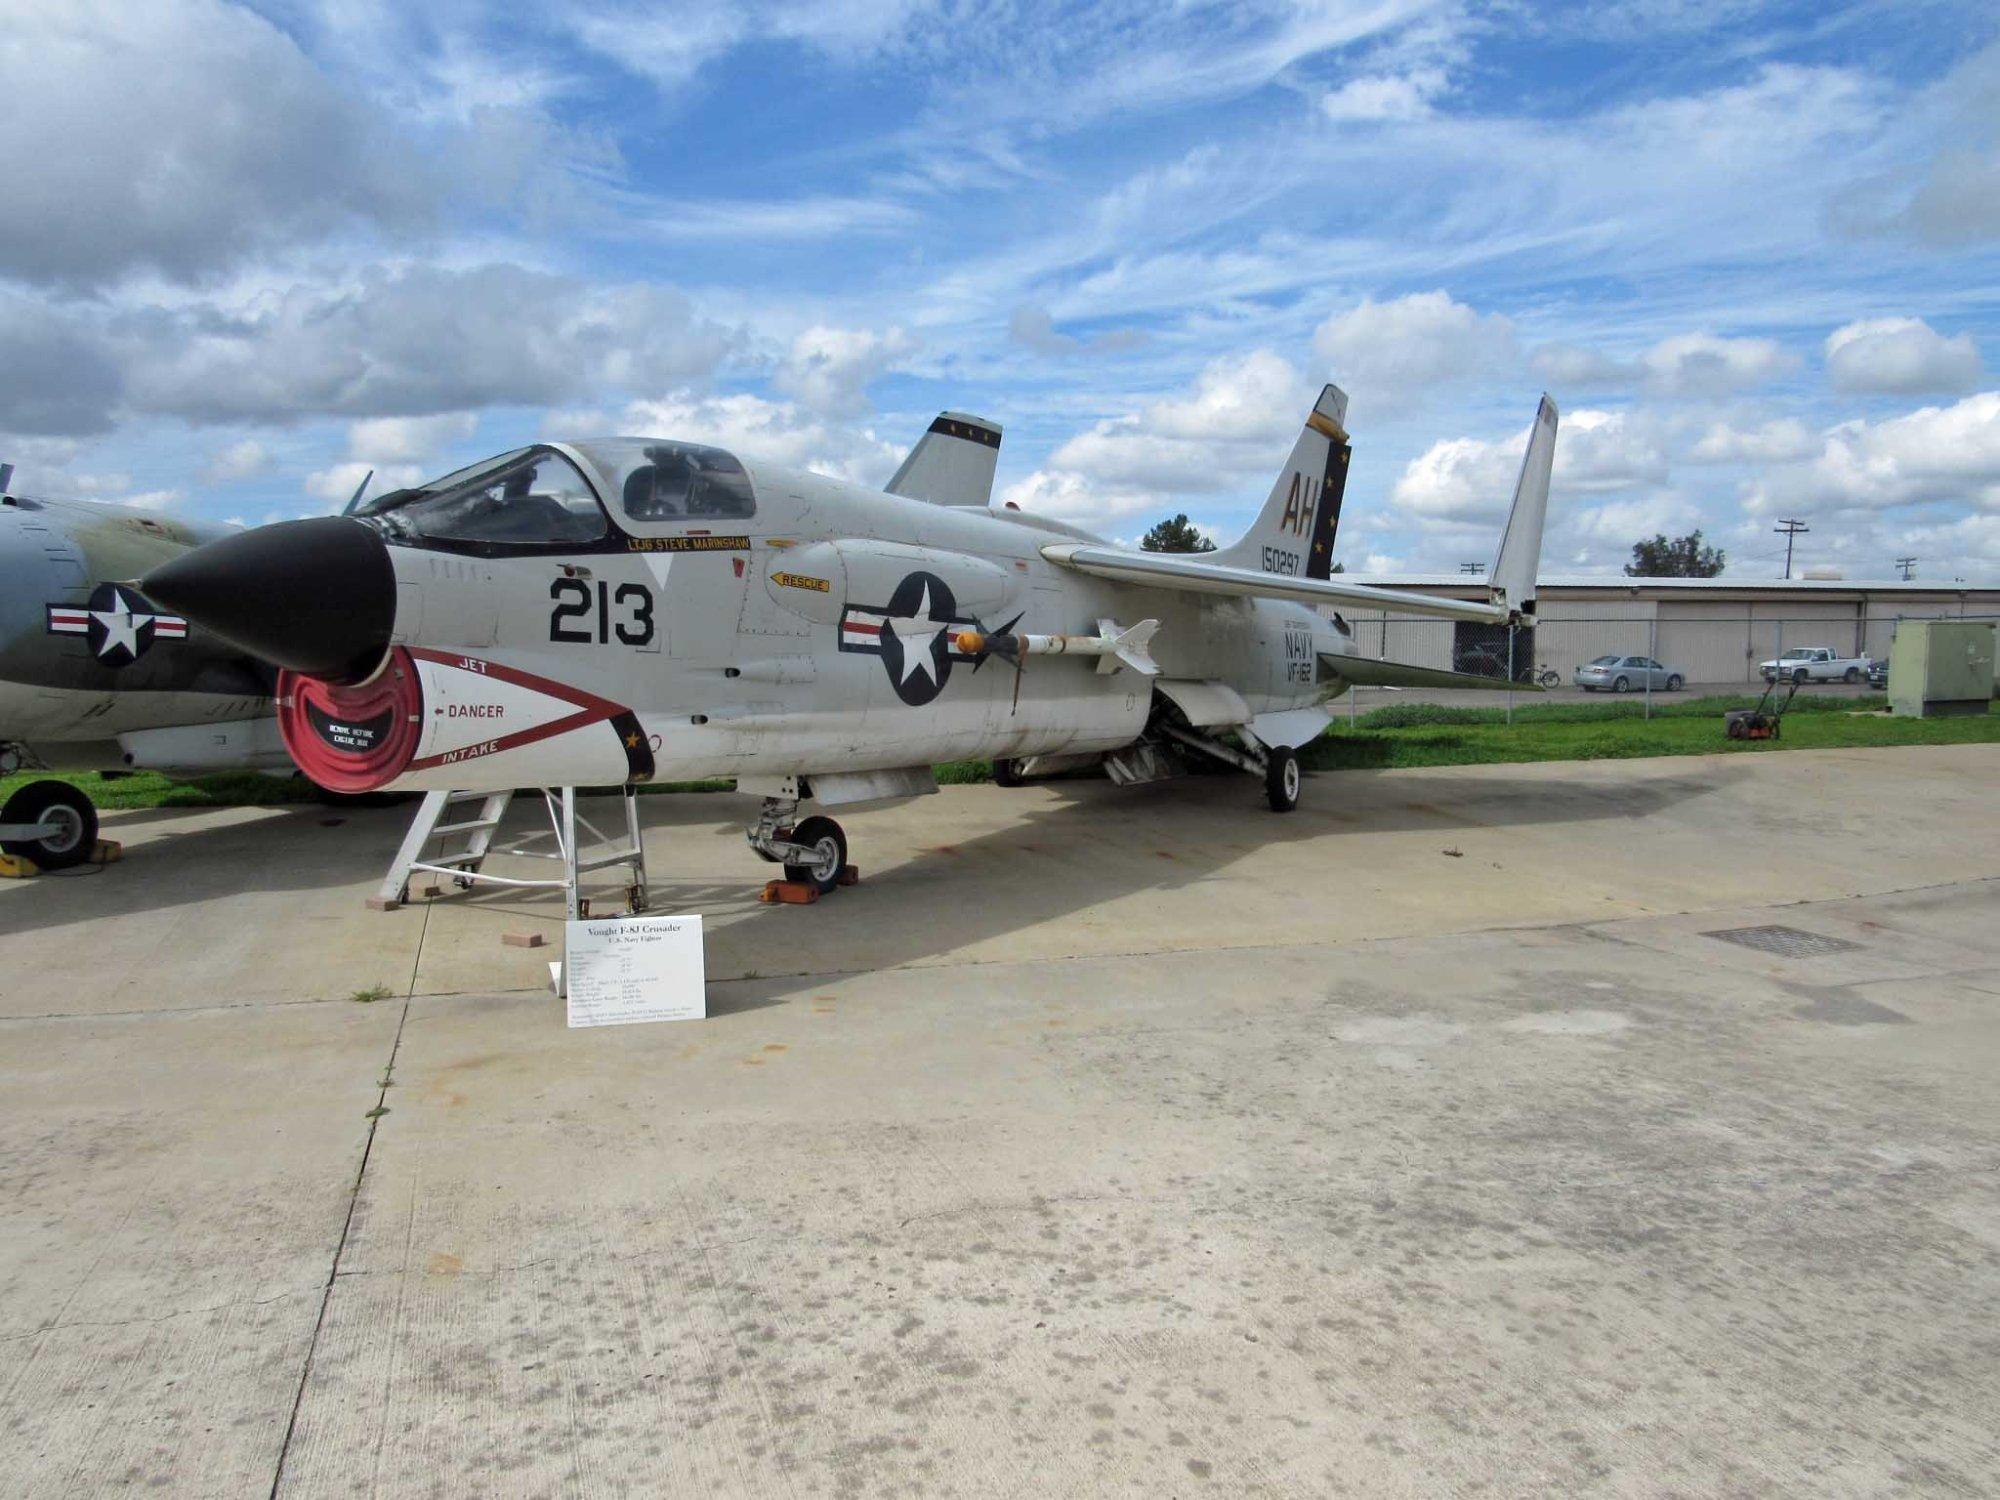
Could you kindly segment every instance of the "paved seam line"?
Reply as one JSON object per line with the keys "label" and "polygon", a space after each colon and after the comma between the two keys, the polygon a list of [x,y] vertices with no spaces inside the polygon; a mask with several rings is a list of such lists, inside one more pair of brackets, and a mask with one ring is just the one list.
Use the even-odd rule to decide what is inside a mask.
{"label": "paved seam line", "polygon": [[[360,1162],[350,1192],[349,1203],[325,1284],[313,1333],[307,1349],[269,1493],[271,1500],[277,1499],[314,1360],[330,1306],[331,1294],[340,1273],[340,1265],[351,1234],[352,1222],[382,1116],[379,1112],[371,1119]],[[423,926],[420,931],[404,1002],[378,1093],[377,1110],[386,1110],[386,1091],[390,1082],[415,989],[431,907],[426,902]]]}

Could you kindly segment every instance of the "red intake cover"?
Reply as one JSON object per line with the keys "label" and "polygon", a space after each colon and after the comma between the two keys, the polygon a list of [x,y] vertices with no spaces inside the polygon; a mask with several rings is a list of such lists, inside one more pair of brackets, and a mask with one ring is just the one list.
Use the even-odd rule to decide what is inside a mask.
{"label": "red intake cover", "polygon": [[384,669],[364,685],[342,686],[283,669],[277,678],[278,723],[285,746],[299,768],[315,783],[334,792],[357,793],[381,788],[401,774],[413,758],[423,730],[422,692],[412,659],[403,647],[395,647]]}

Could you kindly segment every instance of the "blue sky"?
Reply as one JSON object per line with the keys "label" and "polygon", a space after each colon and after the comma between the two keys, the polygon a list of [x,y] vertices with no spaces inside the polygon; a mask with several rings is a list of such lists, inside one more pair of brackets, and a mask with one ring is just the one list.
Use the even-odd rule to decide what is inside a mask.
{"label": "blue sky", "polygon": [[1007,5],[552,4],[10,0],[0,51],[8,191],[0,236],[0,439],[24,493],[80,494],[253,523],[335,507],[369,467],[394,485],[536,437],[634,430],[708,439],[775,460],[880,483],[936,410],[955,406],[1003,423],[1002,492],[1123,539],[1180,509],[1227,541],[1255,510],[1321,381],[1348,389],[1355,458],[1339,552],[1358,571],[1446,570],[1489,554],[1538,393],[1564,408],[1547,571],[1615,571],[1637,537],[1700,525],[1744,577],[1777,570],[1779,516],[1807,519],[1800,559],[1874,577],[1913,554],[1921,577],[2000,578],[2000,52],[1991,6],[1356,3]]}

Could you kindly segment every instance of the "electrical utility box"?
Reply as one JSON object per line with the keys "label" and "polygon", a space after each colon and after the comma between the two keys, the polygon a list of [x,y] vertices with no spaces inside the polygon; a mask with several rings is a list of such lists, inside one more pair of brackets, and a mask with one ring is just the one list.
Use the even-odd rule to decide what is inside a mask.
{"label": "electrical utility box", "polygon": [[1888,687],[1891,710],[1900,717],[1987,713],[1995,690],[1995,624],[1988,622],[1901,620],[1891,648]]}

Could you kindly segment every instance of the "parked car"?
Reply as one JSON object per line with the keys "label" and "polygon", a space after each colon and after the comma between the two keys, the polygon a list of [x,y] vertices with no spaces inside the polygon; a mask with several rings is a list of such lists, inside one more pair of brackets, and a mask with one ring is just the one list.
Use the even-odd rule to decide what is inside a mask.
{"label": "parked car", "polygon": [[1779,659],[1759,663],[1759,670],[1766,681],[1789,680],[1799,685],[1809,681],[1843,681],[1850,684],[1859,682],[1870,665],[1868,658],[1839,656],[1831,647],[1815,646],[1786,649]]}
{"label": "parked car", "polygon": [[1586,691],[1607,690],[1620,693],[1649,687],[1677,692],[1683,685],[1685,676],[1650,658],[1634,655],[1605,655],[1578,667],[1574,675],[1574,684]]}
{"label": "parked car", "polygon": [[1871,659],[1865,674],[1868,685],[1878,689],[1886,689],[1888,676],[1888,661],[1884,659]]}

